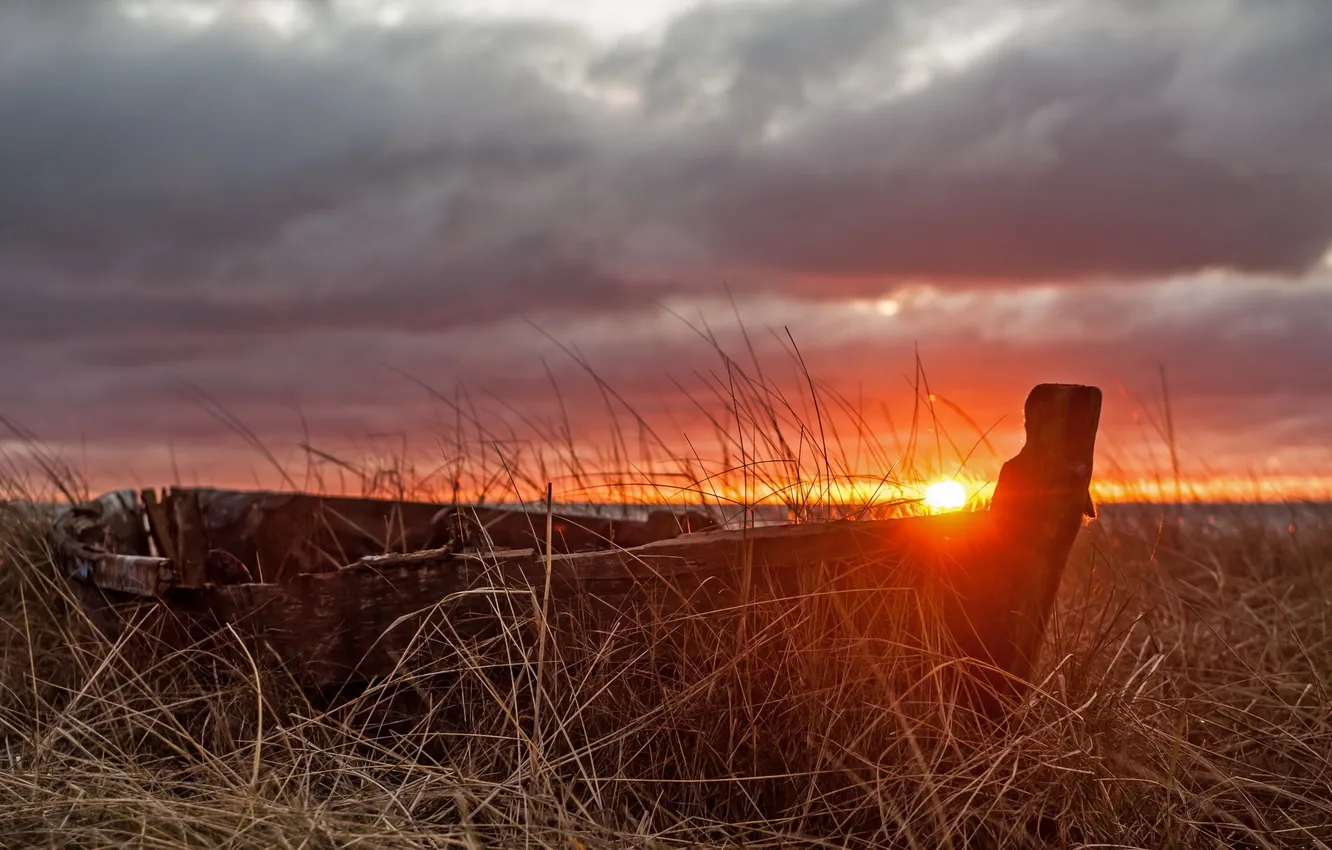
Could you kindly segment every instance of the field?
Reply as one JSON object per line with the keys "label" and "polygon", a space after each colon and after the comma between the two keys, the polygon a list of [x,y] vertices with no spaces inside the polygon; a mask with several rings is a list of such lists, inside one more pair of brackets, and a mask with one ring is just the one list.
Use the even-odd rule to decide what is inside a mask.
{"label": "field", "polygon": [[[0,737],[0,843],[12,847],[675,847],[703,845],[858,847],[1332,847],[1332,516],[1306,514],[1298,527],[1273,522],[1270,508],[1238,506],[1222,522],[1180,521],[1168,508],[1107,512],[1114,522],[1090,522],[1074,548],[1031,696],[1002,727],[975,716],[942,685],[949,656],[913,654],[888,642],[834,643],[807,627],[799,606],[755,606],[738,630],[694,633],[691,651],[665,665],[651,652],[663,623],[627,620],[615,634],[585,635],[536,663],[519,640],[505,645],[519,673],[498,674],[482,656],[456,645],[446,670],[424,651],[387,680],[342,693],[306,693],[228,642],[144,661],[136,648],[146,633],[113,643],[91,628],[52,569],[39,524],[11,509],[0,537]],[[765,469],[753,447],[782,455],[798,515],[818,499],[820,475],[850,477],[851,455],[873,458],[876,452],[839,441],[819,407],[789,443],[772,437],[801,410],[731,385],[740,461],[729,461],[751,490]],[[403,477],[359,471],[362,489],[374,491]],[[715,480],[691,458],[693,480]]]}
{"label": "field", "polygon": [[[1219,532],[1086,531],[1070,564],[1036,692],[1003,733],[949,710],[947,701],[900,702],[875,668],[789,654],[773,669],[762,630],[749,638],[752,654],[718,652],[668,681],[648,679],[653,669],[635,659],[552,665],[543,740],[514,714],[524,695],[497,688],[480,668],[439,683],[411,671],[370,691],[316,703],[247,668],[222,669],[180,656],[143,671],[83,624],[51,572],[32,529],[11,521],[4,543],[1,828],[7,846],[448,846],[657,847],[736,842],[752,846],[956,846],[1318,847],[1332,841],[1330,670],[1332,541],[1329,527],[1283,530],[1260,522]],[[409,691],[415,711],[387,720]],[[827,668],[811,679],[808,661]]]}

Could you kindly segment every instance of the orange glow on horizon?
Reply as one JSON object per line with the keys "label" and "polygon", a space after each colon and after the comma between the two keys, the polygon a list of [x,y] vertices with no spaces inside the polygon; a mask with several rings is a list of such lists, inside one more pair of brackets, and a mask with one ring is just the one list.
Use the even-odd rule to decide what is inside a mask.
{"label": "orange glow on horizon", "polygon": [[[677,474],[657,476],[642,470],[631,483],[612,476],[577,483],[558,476],[554,482],[556,501],[565,504],[709,504],[733,507],[767,505],[810,506],[865,506],[885,508],[892,515],[938,509],[930,491],[941,482],[936,476],[912,483],[866,476],[852,481],[842,478],[831,481],[808,479],[787,484],[771,481],[707,480],[695,485]],[[1264,503],[1319,502],[1332,503],[1332,475],[1271,475],[1261,476],[1219,475],[1181,479],[1178,495],[1173,481],[1152,477],[1130,478],[1094,478],[1090,490],[1097,504],[1198,502],[1217,503]],[[331,495],[397,498],[441,503],[486,501],[540,503],[544,495],[544,487],[522,492],[492,490],[483,494],[465,485],[456,493],[436,480],[389,490],[362,488],[356,480],[307,482],[297,476],[295,485],[283,478],[240,473],[190,477],[180,485],[217,487],[221,489],[289,491],[298,489]],[[171,486],[174,480],[169,476],[134,479],[93,477],[89,491],[94,496],[116,489]],[[962,509],[985,509],[993,492],[994,478],[959,476],[953,478],[969,497]]]}
{"label": "orange glow on horizon", "polygon": [[[693,485],[672,474],[654,482],[649,474],[637,482],[603,480],[566,488],[555,482],[556,500],[566,504],[697,504],[701,502],[731,506],[786,505],[805,506],[828,505],[885,507],[903,513],[987,508],[995,479],[962,475],[911,482],[869,476],[829,481],[811,479],[789,483],[715,480]],[[1091,494],[1095,503],[1146,503],[1197,502],[1233,503],[1332,502],[1332,476],[1266,476],[1259,478],[1231,475],[1182,479],[1177,497],[1174,482],[1150,477],[1122,479],[1092,479]],[[454,494],[424,490],[415,495],[426,500],[451,501]],[[458,499],[469,500],[477,494],[460,493]],[[501,496],[506,500],[518,497],[507,492]],[[523,496],[522,500],[537,502],[540,498]]]}

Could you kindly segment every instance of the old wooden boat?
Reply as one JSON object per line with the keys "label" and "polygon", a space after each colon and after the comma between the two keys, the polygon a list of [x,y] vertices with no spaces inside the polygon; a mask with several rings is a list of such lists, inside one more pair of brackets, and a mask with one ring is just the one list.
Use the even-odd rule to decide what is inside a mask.
{"label": "old wooden boat", "polygon": [[[735,530],[715,528],[709,516],[665,512],[637,522],[552,516],[550,553],[545,551],[546,515],[385,500],[195,489],[115,493],[65,512],[51,528],[52,553],[96,624],[115,635],[146,607],[158,613],[156,634],[167,647],[183,647],[221,633],[250,642],[256,659],[279,662],[303,682],[319,685],[389,675],[420,642],[426,622],[442,623],[451,636],[485,633],[505,617],[532,618],[532,604],[511,602],[515,595],[542,602],[541,623],[613,628],[618,620],[677,622],[734,615],[752,603],[823,598],[829,619],[873,624],[896,618],[935,622],[955,657],[969,660],[996,692],[1021,695],[1026,687],[1071,547],[1092,508],[1088,492],[1102,395],[1094,386],[1043,384],[1033,389],[1025,403],[1026,443],[1002,468],[989,509],[883,520],[793,524]],[[507,605],[496,605],[497,593],[509,594]]]}

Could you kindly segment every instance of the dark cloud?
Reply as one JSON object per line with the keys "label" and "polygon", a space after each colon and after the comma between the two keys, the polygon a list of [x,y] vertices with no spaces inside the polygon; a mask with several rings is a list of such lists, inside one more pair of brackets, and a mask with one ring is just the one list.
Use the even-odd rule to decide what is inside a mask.
{"label": "dark cloud", "polygon": [[[965,70],[876,108],[822,114],[782,143],[736,152],[723,161],[689,215],[706,223],[716,254],[772,271],[1005,281],[1154,276],[1217,266],[1298,274],[1317,262],[1332,241],[1332,127],[1313,116],[1332,114],[1332,56],[1320,47],[1332,40],[1332,7],[1305,4],[1230,7],[1214,2],[1210,13],[1177,20],[1136,10],[1130,18],[1093,6],[1012,41]],[[1219,79],[1235,86],[1222,92]]]}
{"label": "dark cloud", "polygon": [[[134,22],[98,6],[24,3],[6,11],[7,43],[59,28],[67,37],[30,42],[0,83],[0,255],[52,270],[80,286],[279,288],[316,291],[364,288],[364,277],[451,294],[466,284],[450,271],[461,264],[477,276],[539,239],[558,256],[576,255],[607,278],[751,270],[756,285],[784,286],[788,275],[931,277],[1014,280],[1152,276],[1214,266],[1289,273],[1303,270],[1332,243],[1332,131],[1317,116],[1332,113],[1332,9],[1317,3],[1254,4],[1216,0],[1187,13],[1164,5],[1122,11],[1110,2],[896,4],[846,2],[703,7],[676,20],[652,46],[603,47],[567,28],[524,23],[437,22],[386,32],[322,16],[314,33],[284,42],[229,18],[197,33]],[[1019,15],[1015,33],[960,71],[923,67],[911,50],[938,39],[965,39],[1001,14]],[[542,306],[559,305],[576,283],[552,284]],[[613,93],[638,100],[632,109],[608,105]],[[529,306],[530,291],[508,299],[514,313]],[[886,96],[917,73],[916,90]]]}
{"label": "dark cloud", "polygon": [[407,265],[389,259],[361,270],[384,278],[356,286],[246,288],[242,289],[171,287],[159,289],[53,285],[12,289],[5,294],[6,308],[0,315],[0,334],[7,343],[37,345],[52,342],[137,342],[156,334],[184,336],[201,345],[228,339],[239,345],[258,337],[304,332],[368,331],[437,334],[467,326],[499,321],[524,313],[537,318],[552,311],[609,313],[642,305],[625,279],[609,277],[589,262],[535,237],[512,242],[501,251],[474,254],[430,264]]}
{"label": "dark cloud", "polygon": [[[0,5],[0,348],[36,365],[0,374],[0,409],[68,438],[90,426],[121,437],[169,428],[205,435],[210,427],[178,404],[182,379],[207,386],[277,429],[276,403],[293,392],[328,422],[348,422],[348,410],[378,409],[364,421],[410,417],[412,385],[387,379],[386,362],[451,383],[464,378],[519,395],[544,382],[529,316],[604,351],[605,368],[644,399],[671,391],[659,374],[701,367],[701,350],[629,329],[660,299],[729,311],[721,284],[759,313],[767,295],[817,302],[805,324],[786,300],[777,323],[806,328],[802,344],[822,368],[874,383],[873,364],[936,349],[942,380],[1019,387],[1059,366],[1077,380],[1109,380],[1168,361],[1200,418],[1241,422],[1255,403],[1277,406],[1295,434],[1326,420],[1328,297],[1279,283],[1302,278],[1332,242],[1332,7],[1318,0],[1127,4],[1109,0],[962,0],[892,3],[870,0],[704,5],[678,17],[656,37],[608,45],[569,25],[435,16],[394,31],[363,25],[325,5],[302,36],[280,39],[233,12],[204,30],[129,19],[109,3],[23,1]],[[946,288],[1008,292],[1051,281],[1097,294],[1059,297],[1059,321],[1084,330],[1056,339],[980,300],[976,315],[882,340],[850,339],[841,318],[819,325],[819,311],[838,298],[879,296],[918,279]],[[1137,317],[1141,294],[1105,295],[1104,281],[1153,286],[1215,266],[1273,277],[1236,303],[1203,284],[1172,313]]]}
{"label": "dark cloud", "polygon": [[444,242],[450,217],[451,183],[476,194],[498,173],[507,182],[567,166],[581,147],[577,115],[521,69],[521,40],[491,33],[491,50],[477,50],[448,32],[432,43],[411,35],[345,34],[326,50],[266,39],[234,22],[196,33],[165,32],[97,13],[0,82],[0,118],[7,129],[0,141],[0,245],[39,258],[80,279],[128,277],[147,283],[232,277],[245,272],[245,262],[309,216],[352,211],[370,203],[411,204],[416,183],[428,177],[443,201],[425,211]]}

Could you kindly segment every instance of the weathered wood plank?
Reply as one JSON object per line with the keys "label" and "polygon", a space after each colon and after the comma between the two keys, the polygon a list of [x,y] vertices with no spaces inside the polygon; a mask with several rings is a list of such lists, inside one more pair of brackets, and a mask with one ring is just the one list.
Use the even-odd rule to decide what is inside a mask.
{"label": "weathered wood plank", "polygon": [[130,547],[146,549],[146,540],[139,539],[140,531],[133,519],[123,515],[124,504],[111,507],[109,517],[106,503],[95,503],[76,507],[67,512],[54,523],[51,536],[53,558],[63,574],[78,581],[128,595],[156,597],[172,585],[177,578],[174,563],[168,559],[124,552]]}
{"label": "weathered wood plank", "polygon": [[[443,601],[452,624],[465,633],[503,616],[490,593],[500,591],[531,593],[516,604],[514,619],[526,619],[545,575],[545,560],[529,549],[490,559],[468,554],[430,553],[372,558],[336,572],[300,575],[280,584],[248,585],[173,592],[166,597],[173,610],[241,624],[304,674],[326,681],[388,673],[425,618]],[[646,606],[659,619],[732,609],[741,603],[739,575],[746,560],[753,565],[754,598],[772,600],[803,593],[801,569],[827,564],[842,565],[828,587],[858,571],[875,576],[874,584],[907,590],[921,586],[917,565],[933,560],[946,562],[949,545],[976,523],[959,514],[876,522],[852,522],[697,535],[632,549],[558,556],[551,560],[555,615],[583,615],[603,627]]]}
{"label": "weathered wood plank", "polygon": [[186,587],[203,587],[207,582],[207,556],[210,545],[196,493],[190,490],[171,488],[163,499],[170,530],[165,536],[172,540],[178,575],[178,585]]}
{"label": "weathered wood plank", "polygon": [[[650,511],[645,520],[620,519],[557,513],[552,517],[553,549],[560,554],[612,548],[631,548],[657,541],[718,528],[718,524],[711,516],[697,509],[659,509]],[[471,506],[443,509],[433,519],[434,530],[429,542],[430,548],[441,548],[462,536],[464,543],[483,550],[544,547],[545,514],[541,512]]]}
{"label": "weathered wood plank", "polygon": [[171,525],[168,512],[162,502],[158,499],[156,491],[151,489],[144,489],[140,495],[148,523],[150,535],[160,556],[172,561],[177,559],[175,542],[171,535]]}

